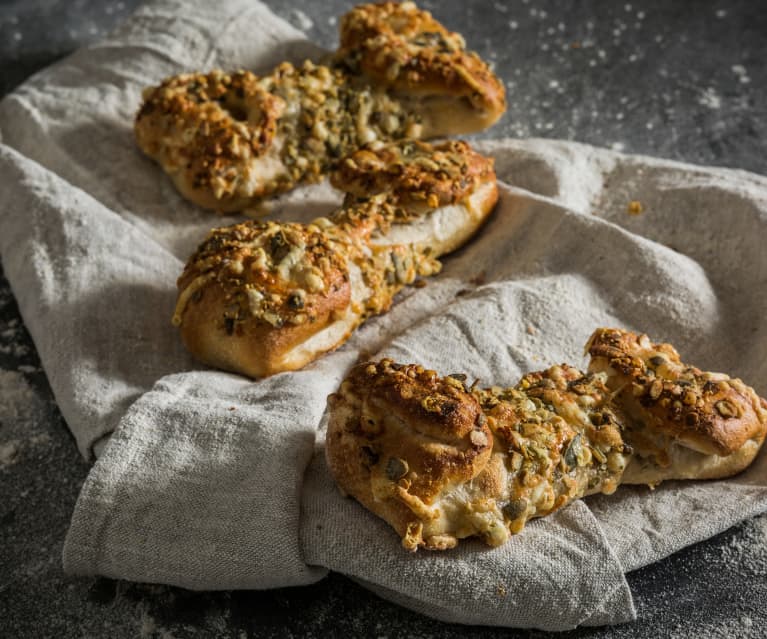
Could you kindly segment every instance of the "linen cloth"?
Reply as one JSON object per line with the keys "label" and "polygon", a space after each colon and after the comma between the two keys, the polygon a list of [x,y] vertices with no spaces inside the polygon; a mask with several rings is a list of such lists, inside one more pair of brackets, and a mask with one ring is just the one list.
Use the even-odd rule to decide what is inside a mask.
{"label": "linen cloth", "polygon": [[[612,496],[591,497],[530,525],[506,545],[492,550],[473,540],[445,553],[405,553],[390,527],[336,490],[324,461],[325,398],[363,353],[422,363],[442,373],[463,372],[488,384],[513,384],[526,372],[564,361],[584,367],[583,344],[596,326],[624,326],[676,344],[684,359],[705,369],[727,371],[767,394],[767,250],[767,180],[752,174],[629,156],[573,143],[538,140],[497,140],[478,143],[479,149],[494,156],[502,185],[499,207],[473,242],[444,260],[444,271],[421,289],[405,291],[389,313],[368,322],[344,346],[300,371],[255,381],[201,367],[187,355],[169,321],[175,302],[175,280],[188,256],[210,227],[226,222],[181,200],[164,173],[137,150],[131,128],[142,88],[183,70],[244,67],[264,72],[279,61],[320,54],[303,36],[256,1],[158,1],[145,6],[112,36],[39,73],[0,103],[0,255],[23,317],[37,347],[56,398],[83,455],[99,455],[77,503],[63,553],[67,572],[173,584],[195,589],[266,588],[312,583],[331,569],[345,573],[390,600],[447,621],[556,630],[631,620],[636,614],[624,574],[767,509],[767,458],[763,452],[747,472],[722,482],[669,482],[656,490],[625,486]],[[340,199],[327,185],[316,185],[282,198],[274,205],[276,218],[304,221],[331,209]],[[641,202],[641,214],[629,215],[631,201]]]}

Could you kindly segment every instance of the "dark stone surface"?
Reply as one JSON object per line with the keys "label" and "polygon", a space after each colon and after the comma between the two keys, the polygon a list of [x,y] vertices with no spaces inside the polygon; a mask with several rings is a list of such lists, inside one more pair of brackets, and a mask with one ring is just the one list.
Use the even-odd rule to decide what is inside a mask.
{"label": "dark stone surface", "polygon": [[[484,136],[534,136],[571,139],[636,152],[699,163],[723,165],[767,173],[767,112],[767,5],[754,1],[670,2],[655,0],[610,3],[584,0],[577,3],[525,0],[518,2],[423,2],[442,21],[464,34],[471,47],[493,62],[509,89],[509,111],[500,124]],[[71,637],[299,636],[538,637],[544,633],[463,627],[439,623],[385,602],[346,578],[335,574],[314,586],[261,592],[194,593],[175,588],[66,577],[61,570],[61,548],[78,491],[88,471],[59,413],[6,281],[0,277],[0,637]],[[580,629],[563,637],[767,637],[767,521],[762,516],[628,576],[640,614],[636,623],[611,628]],[[139,3],[89,0],[6,0],[0,4],[0,93],[6,93],[28,76],[79,46],[100,38]],[[335,17],[351,4],[337,1],[304,5],[298,0],[267,3],[316,41],[333,47],[337,25]]]}

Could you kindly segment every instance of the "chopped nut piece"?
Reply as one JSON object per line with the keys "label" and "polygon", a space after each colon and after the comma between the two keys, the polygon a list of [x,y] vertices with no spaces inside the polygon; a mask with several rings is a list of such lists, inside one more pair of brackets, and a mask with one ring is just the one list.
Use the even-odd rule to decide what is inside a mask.
{"label": "chopped nut piece", "polygon": [[727,400],[719,400],[715,405],[715,407],[720,414],[721,415],[726,418],[732,418],[740,416],[740,409],[736,405],[731,402]]}
{"label": "chopped nut piece", "polygon": [[396,481],[402,478],[408,473],[409,469],[408,463],[403,459],[395,457],[390,457],[387,463],[386,472],[386,477],[392,481]]}

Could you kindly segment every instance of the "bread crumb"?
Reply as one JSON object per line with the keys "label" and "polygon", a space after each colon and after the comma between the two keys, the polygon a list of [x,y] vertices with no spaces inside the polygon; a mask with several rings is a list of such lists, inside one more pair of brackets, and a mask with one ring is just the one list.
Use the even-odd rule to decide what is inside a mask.
{"label": "bread crumb", "polygon": [[637,200],[631,200],[628,205],[627,210],[630,215],[638,215],[642,213],[644,209],[642,203]]}

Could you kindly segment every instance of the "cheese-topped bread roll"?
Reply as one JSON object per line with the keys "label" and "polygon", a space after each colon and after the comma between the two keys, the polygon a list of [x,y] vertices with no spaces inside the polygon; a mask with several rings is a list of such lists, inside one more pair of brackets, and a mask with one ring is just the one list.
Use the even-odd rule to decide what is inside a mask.
{"label": "cheese-topped bread roll", "polygon": [[189,350],[207,364],[226,370],[233,370],[252,376],[261,376],[306,365],[316,350],[328,350],[347,337],[353,327],[351,319],[352,287],[347,261],[334,242],[319,227],[271,222],[250,221],[245,223],[213,230],[191,258],[178,282],[180,293],[172,322],[181,328],[182,339]]}
{"label": "cheese-topped bread roll", "polygon": [[682,364],[676,351],[669,344],[653,344],[647,336],[614,329],[598,329],[586,347],[593,359],[586,375],[565,364],[527,375],[513,388],[467,388],[465,375],[455,374],[442,378],[418,365],[397,365],[389,359],[357,365],[329,400],[329,422],[326,440],[328,465],[340,488],[393,526],[408,550],[451,548],[462,538],[476,536],[494,547],[521,530],[529,519],[546,515],[578,498],[595,493],[612,493],[622,483],[655,485],[667,479],[707,479],[731,475],[743,470],[755,457],[767,432],[767,403],[741,381]]}
{"label": "cheese-topped bread roll", "polygon": [[[478,531],[460,507],[456,508],[461,521],[451,521],[450,487],[458,490],[474,482],[491,457],[493,436],[479,404],[457,379],[440,377],[418,365],[400,366],[389,360],[356,366],[342,384],[339,392],[329,397],[330,417],[326,445],[328,464],[340,487],[393,526],[401,536],[406,547],[412,549],[426,545],[431,548],[446,548],[454,545],[456,530],[464,525],[472,534]],[[496,514],[491,507],[490,517]]]}
{"label": "cheese-topped bread roll", "polygon": [[[317,181],[344,156],[368,143],[414,138],[435,137],[481,130],[498,118],[505,108],[503,85],[479,58],[455,48],[461,37],[447,32],[427,14],[410,4],[394,5],[387,3],[356,8],[342,23],[342,45],[331,66],[306,62],[298,67],[286,62],[262,78],[248,71],[189,73],[168,78],[158,86],[146,89],[134,124],[139,147],[162,166],[183,196],[202,207],[222,212],[235,212],[254,206],[264,198],[289,190],[298,184]],[[439,29],[452,44],[450,51],[424,33],[416,37],[418,53],[401,71],[401,78],[392,84],[387,75],[374,74],[366,60],[391,58],[391,39],[402,37],[410,41],[414,35],[406,22],[394,17],[401,14]],[[367,29],[360,31],[360,23],[375,25]],[[431,97],[422,97],[426,86]],[[378,28],[381,37],[372,36]]]}
{"label": "cheese-topped bread roll", "polygon": [[[477,155],[466,144],[450,143],[433,149],[422,142],[417,151],[424,164],[405,172],[406,180],[376,175],[392,164],[358,166],[348,188],[357,190],[361,183],[370,182],[369,197],[360,197],[358,189],[342,208],[308,225],[252,221],[213,230],[188,262],[178,282],[179,296],[173,321],[180,329],[185,346],[199,359],[212,366],[257,377],[299,368],[345,341],[358,325],[369,317],[386,311],[399,291],[420,276],[434,275],[442,268],[436,258],[464,243],[487,217],[498,199],[491,159]],[[410,198],[406,186],[411,182],[440,185],[440,197]],[[451,164],[470,167],[466,174],[445,170]],[[377,151],[381,156],[404,153],[389,146]],[[337,177],[337,186],[344,188],[343,178]]]}
{"label": "cheese-topped bread roll", "polygon": [[354,76],[359,74],[376,85],[385,87],[405,105],[407,111],[418,113],[424,137],[439,137],[452,134],[466,134],[489,127],[502,115],[506,107],[504,86],[476,53],[467,51],[465,42],[460,34],[449,31],[428,12],[421,10],[412,2],[383,2],[357,6],[344,16],[341,22],[341,38],[336,60]]}
{"label": "cheese-topped bread roll", "polygon": [[477,535],[490,545],[497,546],[522,529],[529,519],[546,515],[580,497],[597,492],[611,493],[616,489],[629,452],[620,435],[622,418],[601,378],[584,374],[564,365],[526,376],[515,388],[467,389],[464,375],[442,377],[418,365],[398,365],[388,359],[357,365],[329,400],[330,414],[326,443],[328,464],[340,488],[395,527],[407,549],[445,549],[455,546],[459,539]]}
{"label": "cheese-topped bread roll", "polygon": [[615,399],[629,415],[626,434],[636,452],[624,475],[624,483],[656,484],[667,479],[701,479],[723,477],[737,473],[750,464],[761,446],[767,431],[767,404],[747,385],[722,373],[707,372],[681,362],[679,354],[672,345],[652,342],[647,335],[617,329],[599,328],[590,339],[586,349],[592,358],[589,371],[606,374],[606,383],[616,394]]}
{"label": "cheese-topped bread roll", "polygon": [[450,141],[434,145],[416,141],[405,141],[359,150],[343,160],[331,175],[331,183],[337,188],[347,193],[345,201],[346,206],[365,200],[375,193],[384,193],[396,214],[384,233],[378,233],[371,239],[375,243],[403,243],[428,246],[433,254],[440,255],[454,250],[466,242],[482,224],[498,198],[497,184],[492,160],[475,152],[465,141]]}

